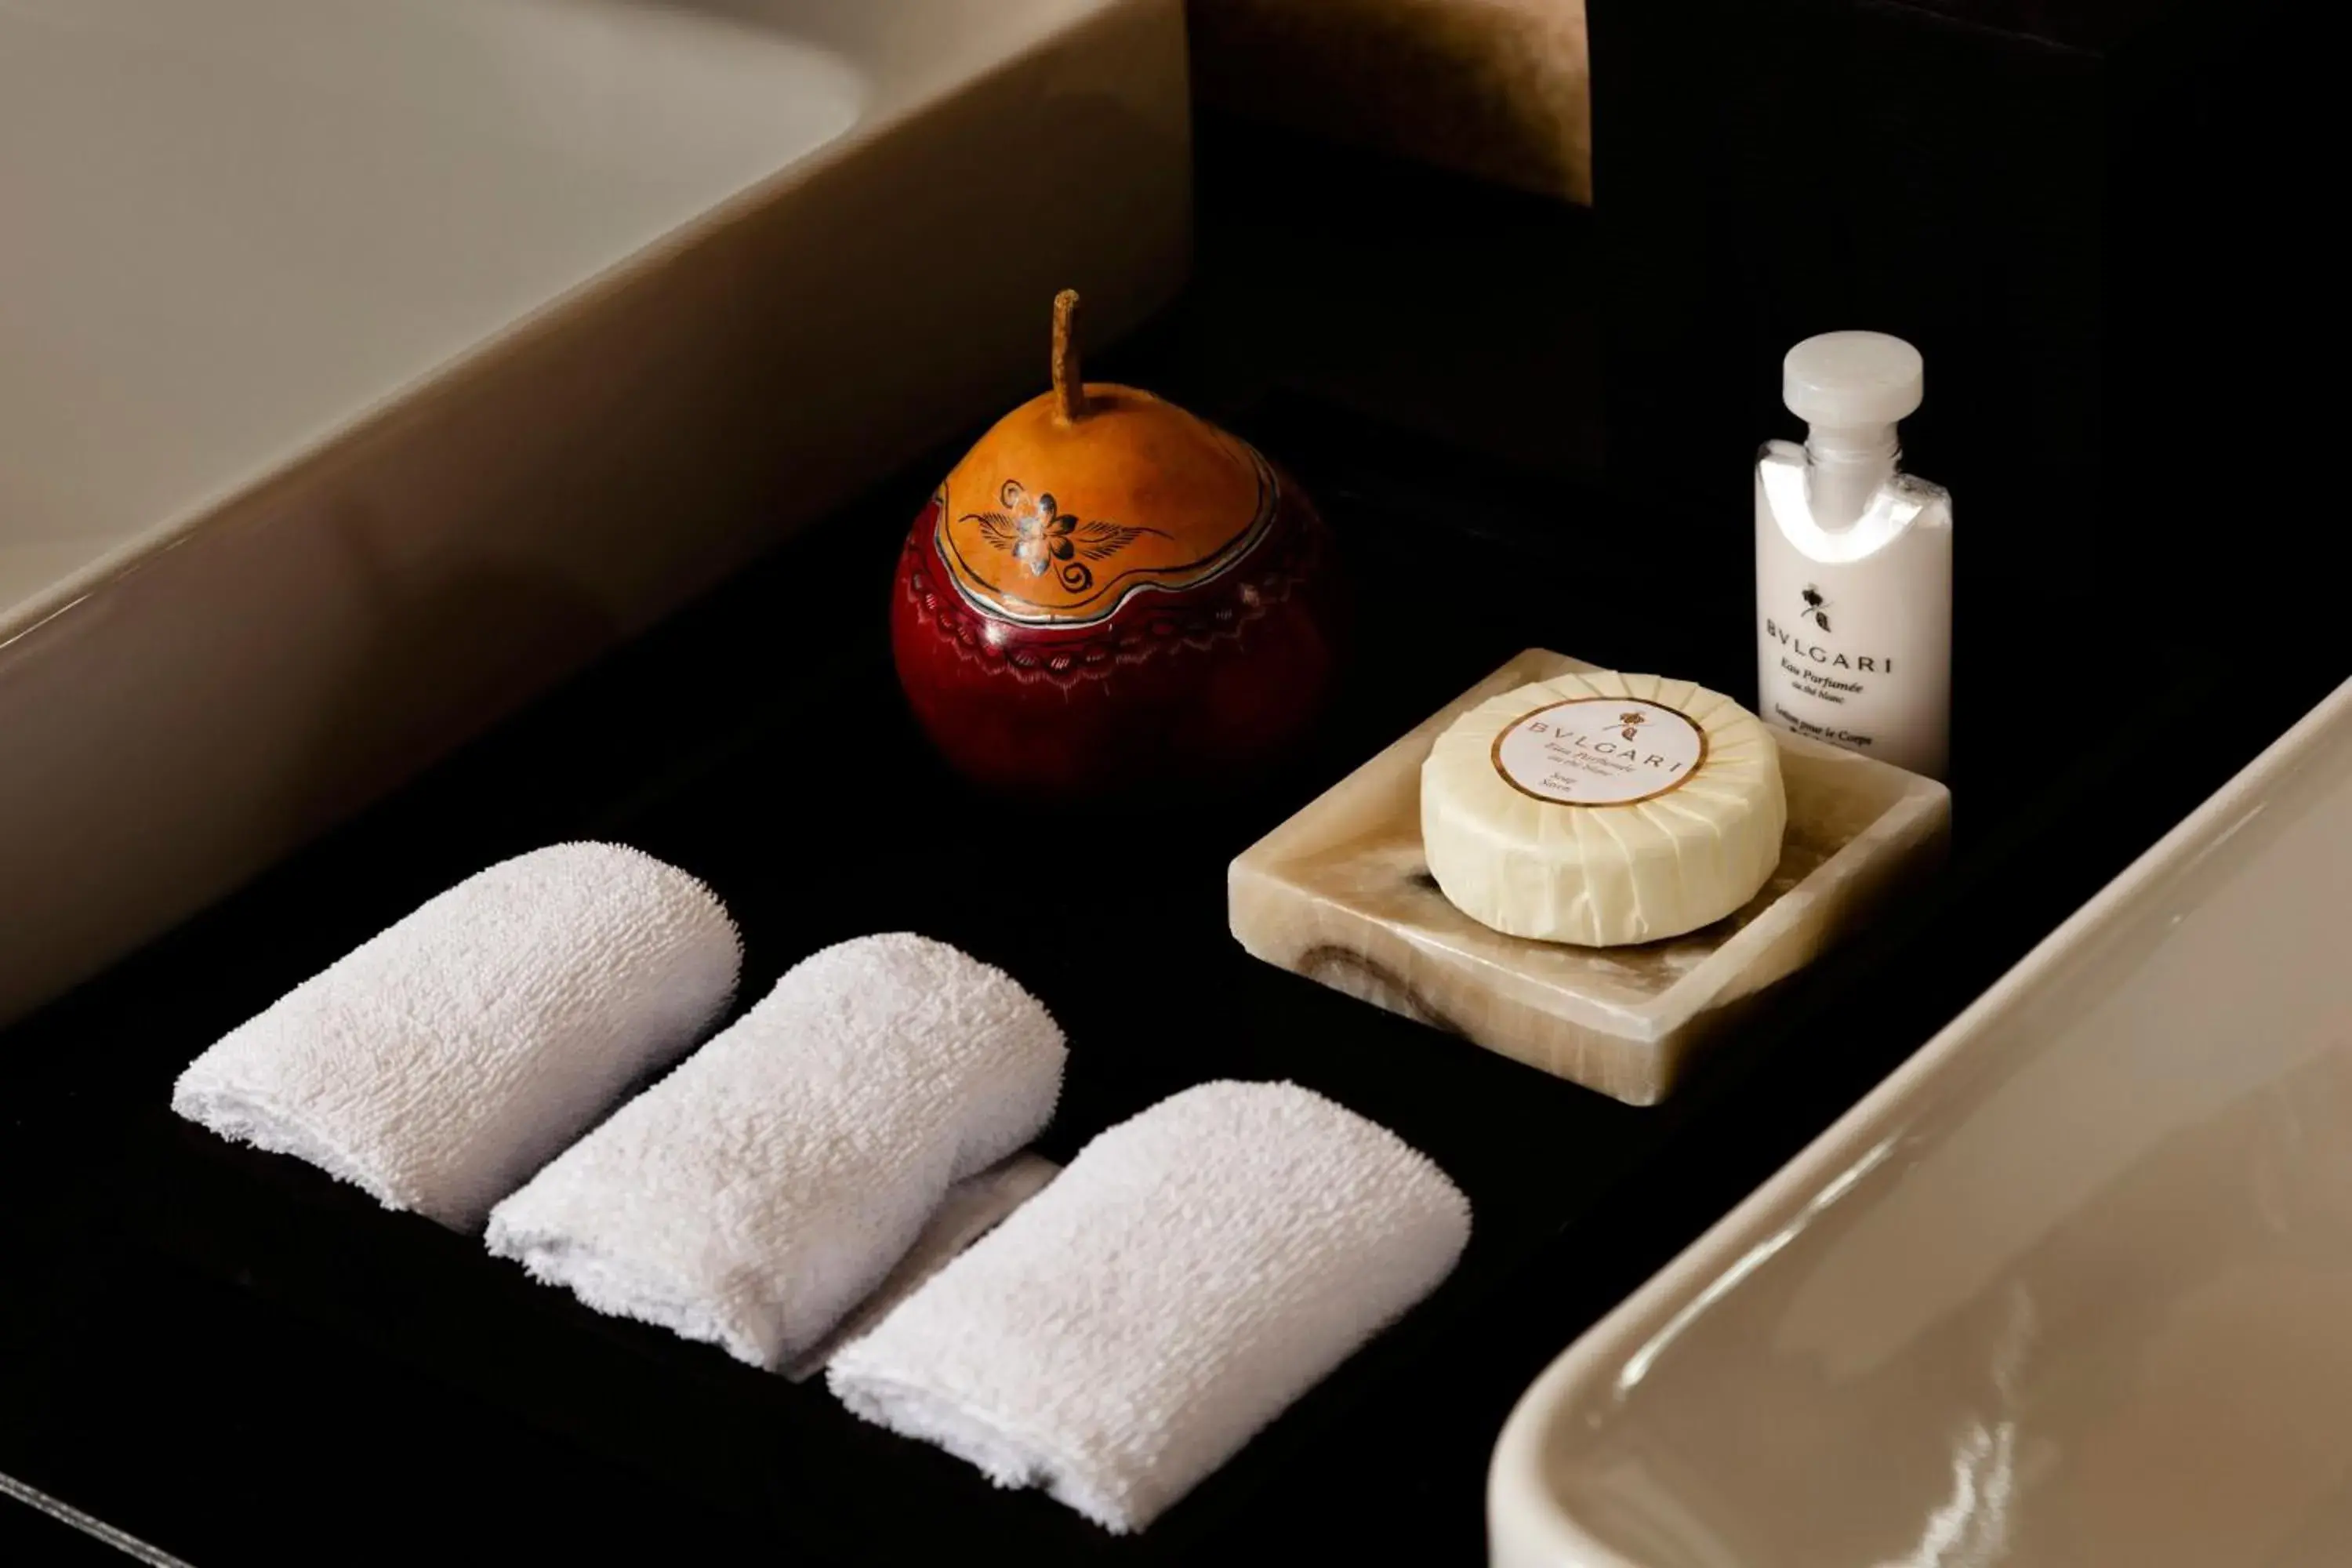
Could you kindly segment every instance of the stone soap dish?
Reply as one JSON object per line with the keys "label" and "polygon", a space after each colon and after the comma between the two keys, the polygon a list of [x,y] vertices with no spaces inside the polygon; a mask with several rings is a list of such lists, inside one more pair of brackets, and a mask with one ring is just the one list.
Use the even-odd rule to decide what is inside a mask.
{"label": "stone soap dish", "polygon": [[1878,761],[1778,732],[1790,814],[1782,859],[1769,884],[1737,914],[1680,938],[1626,948],[1587,948],[1516,938],[1490,930],[1453,907],[1427,872],[1419,830],[1419,769],[1438,735],[1461,714],[1488,698],[1530,682],[1596,668],[1558,653],[1528,649],[1367,763],[1239,857],[1228,870],[1232,932],[1254,956],[1632,1104],[1654,1104],[1675,1086],[1690,1057],[1752,998],[1828,949],[1896,891],[1940,864],[1949,826],[1949,794],[1943,785]]}

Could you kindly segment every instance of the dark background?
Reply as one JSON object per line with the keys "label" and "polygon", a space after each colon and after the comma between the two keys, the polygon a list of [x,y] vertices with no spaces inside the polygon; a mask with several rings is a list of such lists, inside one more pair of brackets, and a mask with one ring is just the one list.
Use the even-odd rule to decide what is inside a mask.
{"label": "dark background", "polygon": [[[1168,318],[1092,368],[1154,387],[1236,427],[1298,474],[1332,520],[1357,583],[1357,634],[1342,702],[1300,762],[1234,798],[1163,803],[1149,826],[971,797],[932,763],[897,702],[882,613],[898,542],[953,442],[338,833],[0,1040],[0,1469],[198,1564],[658,1558],[898,1563],[984,1551],[1040,1561],[1477,1561],[1486,1452],[1514,1397],[1548,1359],[1836,1115],[2350,669],[2346,638],[2295,593],[2323,585],[2260,531],[2318,529],[2282,503],[2214,515],[2245,484],[2125,470],[2107,400],[2064,380],[2168,356],[2144,334],[2119,347],[2113,303],[2144,286],[2071,205],[2129,185],[2114,33],[2054,29],[2033,10],[1968,17],[1975,96],[1951,84],[1901,156],[1853,163],[1887,201],[1930,214],[1979,134],[2043,185],[2013,226],[1902,273],[1849,237],[1798,267],[1799,222],[1764,266],[1747,241],[1771,169],[1815,164],[1857,126],[1785,106],[1817,57],[1781,49],[1779,96],[1727,98],[1737,52],[1685,53],[1682,131],[1611,145],[1610,126],[1671,119],[1672,100],[1601,101],[1599,198],[1607,218],[1221,121],[1202,126],[1197,281]],[[960,1462],[859,1424],[829,1399],[646,1328],[598,1317],[418,1217],[391,1215],[300,1163],[229,1147],[168,1114],[169,1083],[206,1043],[350,946],[487,861],[557,838],[634,842],[709,879],[746,929],[753,996],[793,957],[857,931],[915,926],[1012,968],[1065,1019],[1075,1054],[1050,1155],[1174,1089],[1212,1076],[1295,1077],[1392,1126],[1446,1166],[1474,1199],[1477,1235],[1456,1277],[1140,1538],[1115,1541],[1037,1494],[998,1494]],[[1955,864],[1931,892],[1795,981],[1664,1108],[1632,1110],[1248,961],[1223,932],[1223,864],[1323,786],[1526,645],[1751,691],[1748,455],[1776,433],[1777,354],[1794,332],[1863,323],[1916,332],[1930,363],[1918,468],[1956,490],[1962,581]],[[2018,361],[2021,403],[1948,303],[1996,248],[2048,248],[2004,337],[2064,361],[2053,387]],[[1596,4],[1597,64],[1659,48],[1664,18],[1723,19],[1723,5]],[[1962,7],[1790,7],[1873,58],[1873,27],[1950,26]],[[2250,298],[2225,271],[2178,306],[2200,377]],[[106,1549],[0,1502],[0,1561],[100,1561]],[[993,872],[1044,839],[1105,873],[1084,900]],[[2061,66],[2104,95],[2003,118]],[[1669,195],[1697,169],[1717,184],[1695,237]],[[2209,428],[2204,400],[2171,381],[2165,430]],[[2184,737],[2173,718],[2227,692],[2231,726]],[[1867,300],[1866,321],[1807,320],[1790,300]],[[2069,118],[2099,128],[2092,163],[2050,141]],[[1746,133],[1771,144],[1730,164],[1706,138]],[[2309,304],[2281,287],[2258,303],[2273,322]],[[2173,189],[2176,220],[2192,227],[2206,192]],[[2031,450],[1988,455],[2004,430]]]}

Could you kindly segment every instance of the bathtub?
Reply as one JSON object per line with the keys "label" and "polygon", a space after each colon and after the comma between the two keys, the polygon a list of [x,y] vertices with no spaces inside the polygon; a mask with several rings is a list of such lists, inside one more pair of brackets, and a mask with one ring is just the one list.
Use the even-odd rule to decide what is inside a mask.
{"label": "bathtub", "polygon": [[1189,242],[1189,130],[1181,0],[0,0],[0,1023],[50,996],[223,892],[950,430],[1041,384],[1047,300],[1075,284],[1101,337],[1139,321],[1181,283]]}

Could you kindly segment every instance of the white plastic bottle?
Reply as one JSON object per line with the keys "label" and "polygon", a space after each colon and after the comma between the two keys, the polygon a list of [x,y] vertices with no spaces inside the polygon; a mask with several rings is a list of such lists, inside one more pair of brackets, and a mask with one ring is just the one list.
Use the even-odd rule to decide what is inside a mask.
{"label": "white plastic bottle", "polygon": [[1952,507],[1945,489],[1899,470],[1895,426],[1922,402],[1922,357],[1908,342],[1875,332],[1838,331],[1808,338],[1788,353],[1783,366],[1783,402],[1810,426],[1804,444],[1771,440],[1760,451],[1755,474],[1759,714],[1767,722],[1941,779],[1948,765],[1951,631]]}

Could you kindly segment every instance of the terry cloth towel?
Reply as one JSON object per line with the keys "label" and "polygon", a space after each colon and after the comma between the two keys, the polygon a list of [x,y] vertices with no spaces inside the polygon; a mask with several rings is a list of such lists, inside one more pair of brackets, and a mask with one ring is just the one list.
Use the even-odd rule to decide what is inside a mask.
{"label": "terry cloth towel", "polygon": [[1470,1234],[1469,1205],[1443,1171],[1386,1130],[1297,1085],[1212,1082],[1180,1093],[1094,1139],[1054,1182],[830,1363],[829,1385],[858,1415],[959,1454],[1003,1487],[1037,1486],[1116,1533],[1139,1530],[1214,1470],[1304,1392],[1433,1289],[1451,1270]]}
{"label": "terry cloth towel", "polygon": [[446,891],[295,989],[199,1056],[174,1086],[173,1109],[229,1139],[298,1156],[367,1191],[389,1208],[416,1211],[455,1229],[476,1229],[491,1205],[572,1139],[636,1080],[675,1060],[726,1010],[737,984],[741,944],[719,900],[698,879],[638,850],[605,844],[571,842],[500,862]]}
{"label": "terry cloth towel", "polygon": [[489,1222],[488,1246],[599,1310],[657,1324],[763,1367],[782,1367],[818,1341],[905,1256],[952,1184],[1015,1152],[1045,1125],[1058,1095],[1066,1052],[1062,1032],[1043,1005],[1004,973],[935,940],[903,933],[862,937],[816,952],[788,972],[764,1000],[498,1206]]}
{"label": "terry cloth towel", "polygon": [[883,1280],[818,1342],[781,1368],[788,1380],[798,1384],[822,1372],[836,1350],[865,1333],[948,1263],[1047,1185],[1062,1168],[1031,1152],[1023,1152],[981,1173],[954,1184],[904,1256]]}

